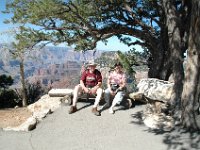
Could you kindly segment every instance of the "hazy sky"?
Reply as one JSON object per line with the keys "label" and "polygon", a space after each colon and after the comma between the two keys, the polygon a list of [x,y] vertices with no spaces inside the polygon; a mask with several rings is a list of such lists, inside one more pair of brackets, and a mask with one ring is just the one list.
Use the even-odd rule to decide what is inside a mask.
{"label": "hazy sky", "polygon": [[[13,29],[15,29],[13,28],[17,26],[16,25],[8,24],[4,24],[3,22],[6,18],[10,18],[11,16],[12,15],[5,14],[4,15],[1,11],[6,9],[5,8],[6,0],[0,0],[0,41],[1,43],[4,42],[8,42],[12,40],[10,37],[11,37],[11,34],[8,34],[7,30],[8,31],[9,31]],[[122,43],[116,38],[118,37],[113,37],[109,39],[107,45],[103,44],[105,43],[99,42],[98,41],[97,48],[99,50],[109,50],[114,51],[112,50],[117,51],[115,50],[127,51],[131,49],[131,47],[129,47]],[[142,49],[138,46],[134,47],[138,50],[140,50]]]}

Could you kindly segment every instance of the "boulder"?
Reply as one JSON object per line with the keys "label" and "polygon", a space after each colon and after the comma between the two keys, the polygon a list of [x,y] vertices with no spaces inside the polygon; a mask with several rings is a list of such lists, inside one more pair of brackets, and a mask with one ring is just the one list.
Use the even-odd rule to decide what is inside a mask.
{"label": "boulder", "polygon": [[44,113],[45,114],[49,114],[47,113],[53,112],[58,108],[60,107],[61,103],[61,97],[49,97],[49,95],[45,95],[43,96],[36,102],[28,106],[28,109],[33,113],[33,117],[34,115],[37,119],[41,120],[40,119],[45,117]]}
{"label": "boulder", "polygon": [[170,111],[168,108],[168,102],[170,101],[173,89],[173,87],[174,83],[167,81],[161,80],[154,78],[141,79],[137,86],[138,90],[137,92],[130,93],[129,96],[131,99],[141,101],[147,104],[143,114],[143,121],[145,125],[152,129],[157,129],[167,131],[171,131],[174,127],[174,121],[173,119],[170,115],[169,117]]}
{"label": "boulder", "polygon": [[162,114],[156,115],[158,114],[144,114],[143,118],[142,118],[145,125],[151,129],[154,130],[170,131],[172,131],[173,130],[175,125],[174,122],[173,118],[170,116],[169,116]]}
{"label": "boulder", "polygon": [[164,102],[168,102],[170,99],[172,94],[173,88],[174,83],[167,81],[161,80],[154,78],[148,78],[144,79],[140,80],[140,81],[137,86],[138,90],[138,93],[142,93],[147,97],[151,99],[159,100]]}

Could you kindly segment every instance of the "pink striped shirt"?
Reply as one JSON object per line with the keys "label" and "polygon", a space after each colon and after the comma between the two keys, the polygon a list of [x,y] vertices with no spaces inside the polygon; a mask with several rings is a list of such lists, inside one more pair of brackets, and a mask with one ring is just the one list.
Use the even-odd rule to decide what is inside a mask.
{"label": "pink striped shirt", "polygon": [[111,72],[108,79],[109,79],[110,83],[114,84],[118,84],[119,85],[125,82],[126,82],[126,77],[125,73],[121,72],[122,73],[117,73],[114,71],[112,72]]}

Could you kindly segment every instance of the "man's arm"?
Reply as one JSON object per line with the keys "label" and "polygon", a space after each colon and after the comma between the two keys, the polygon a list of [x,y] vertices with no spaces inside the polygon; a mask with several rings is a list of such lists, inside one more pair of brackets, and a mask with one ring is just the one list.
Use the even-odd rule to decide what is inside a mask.
{"label": "man's arm", "polygon": [[98,70],[96,81],[97,79],[97,83],[95,87],[99,88],[100,86],[101,88],[102,82],[102,76],[100,72]]}
{"label": "man's arm", "polygon": [[95,94],[98,88],[100,88],[102,84],[102,82],[98,82],[97,85],[92,88],[89,92],[92,94],[92,93]]}
{"label": "man's arm", "polygon": [[85,86],[83,81],[81,80],[80,79],[80,84],[83,89],[86,93],[89,93],[90,90]]}
{"label": "man's arm", "polygon": [[98,82],[96,86],[99,87],[101,87],[102,83],[103,82]]}
{"label": "man's arm", "polygon": [[96,93],[97,89],[101,87],[102,83],[102,76],[100,72],[99,73],[98,71],[96,80],[98,81],[96,85],[91,89],[91,93]]}

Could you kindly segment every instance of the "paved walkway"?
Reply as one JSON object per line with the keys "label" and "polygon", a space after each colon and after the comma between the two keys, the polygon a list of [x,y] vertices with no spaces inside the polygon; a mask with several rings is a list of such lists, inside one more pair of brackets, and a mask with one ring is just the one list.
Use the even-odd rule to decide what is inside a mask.
{"label": "paved walkway", "polygon": [[91,110],[92,106],[87,103],[78,103],[78,108],[82,109],[74,114],[68,115],[69,106],[63,106],[57,110],[52,114],[47,116],[43,121],[38,124],[35,130],[28,132],[22,132],[4,131],[0,130],[0,150],[150,150],[148,149],[157,150],[185,150],[200,149],[200,139],[198,135],[194,135],[192,140],[191,137],[187,132],[186,134],[180,131],[176,131],[169,133],[160,133],[151,131],[145,126],[144,126],[140,120],[142,111],[145,106],[143,105],[136,105],[135,107],[128,110],[121,110],[117,111],[114,115],[108,113],[108,110],[103,111],[100,117],[92,115]]}

